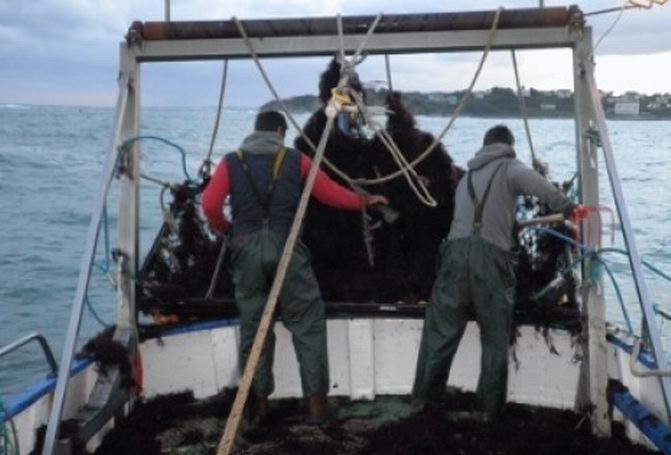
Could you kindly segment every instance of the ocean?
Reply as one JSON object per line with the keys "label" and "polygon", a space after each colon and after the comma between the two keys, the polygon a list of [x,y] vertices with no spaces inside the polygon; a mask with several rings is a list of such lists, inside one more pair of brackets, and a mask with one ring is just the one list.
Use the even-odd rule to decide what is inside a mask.
{"label": "ocean", "polygon": [[[109,108],[0,105],[0,212],[3,218],[0,230],[0,347],[30,332],[38,331],[45,335],[59,360],[71,308],[88,226],[112,132],[114,111]],[[609,121],[609,127],[624,191],[640,251],[647,260],[671,275],[671,198],[671,122]],[[187,150],[187,171],[194,177],[207,152],[215,115],[215,108],[146,108],[142,113],[141,134],[162,136]],[[552,179],[568,180],[575,173],[574,121],[565,119],[530,120],[536,152],[550,165]],[[463,166],[478,148],[485,130],[496,123],[506,123],[515,133],[519,158],[530,163],[522,120],[517,119],[460,118],[443,141],[456,163]],[[16,391],[49,373],[37,346],[28,346],[0,360],[0,396]],[[144,172],[160,180],[183,181],[179,153],[159,143],[147,142],[142,144]],[[88,298],[104,322],[114,322],[114,293],[104,269],[105,243],[102,235]],[[253,126],[254,110],[224,110],[215,151],[215,162],[225,152],[237,146]],[[148,182],[142,182],[142,202],[141,249],[146,252],[161,221],[158,186]],[[608,256],[622,289],[628,310],[636,329],[640,326],[640,313],[626,257]],[[671,312],[671,284],[652,274],[647,274],[652,300]],[[607,310],[609,320],[622,322],[622,314],[609,282],[604,281],[609,303]],[[437,133],[448,123],[446,118],[418,117],[422,129]],[[87,311],[79,340],[84,341],[102,328]],[[118,196],[115,183],[109,198],[109,222],[113,233]],[[602,170],[601,183],[604,205],[614,208],[607,176]],[[667,351],[671,350],[671,321],[661,326]],[[603,246],[611,245],[611,221],[605,216]],[[622,247],[621,233],[616,228],[614,246]],[[297,115],[297,121],[303,125],[308,115]],[[117,242],[112,234],[108,245],[113,248]]]}

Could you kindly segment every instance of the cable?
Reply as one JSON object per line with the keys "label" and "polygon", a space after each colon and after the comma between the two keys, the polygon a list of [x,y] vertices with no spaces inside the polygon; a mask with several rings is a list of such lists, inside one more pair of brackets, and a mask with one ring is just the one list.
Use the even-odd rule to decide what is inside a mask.
{"label": "cable", "polygon": [[[448,123],[441,132],[427,148],[427,149],[409,164],[413,169],[429,155],[430,155],[450,129],[466,105],[470,97],[489,53],[495,37],[501,13],[504,8],[499,8],[496,13],[491,26],[489,37],[482,56],[473,78],[470,84],[453,113]],[[403,175],[403,171],[400,170],[379,178],[366,180],[357,180],[357,183],[363,185],[373,185],[383,183],[394,179]]]}
{"label": "cable", "polygon": [[[584,251],[584,253],[572,263],[559,273],[563,275],[588,258],[593,257],[603,266],[612,283],[626,324],[629,330],[633,332],[633,327],[631,323],[621,290],[612,270],[605,260],[599,254],[601,251],[594,250],[588,246],[573,239],[561,233],[551,229],[539,227],[532,227],[529,229],[540,231],[556,237]],[[536,294],[537,297],[541,297],[549,291],[553,284],[551,283]],[[593,282],[597,281],[597,276],[591,276]],[[598,270],[593,269],[593,273]]]}
{"label": "cable", "polygon": [[101,325],[106,328],[109,328],[111,325],[107,323],[102,319],[93,306],[90,301],[88,297],[88,293],[85,296],[85,303],[87,308],[95,320]]}
{"label": "cable", "polygon": [[548,169],[547,165],[537,158],[533,144],[529,123],[526,103],[523,92],[516,56],[515,50],[511,48],[511,55],[516,83],[519,102],[527,139],[532,159],[532,168],[545,177],[548,173]]}
{"label": "cable", "polygon": [[[19,451],[18,436],[13,420],[9,415],[1,398],[0,400],[0,455],[18,455]],[[8,424],[11,429],[12,434],[11,438],[7,428]]]}
{"label": "cable", "polygon": [[597,49],[601,43],[611,32],[619,22],[627,8],[628,0],[625,0],[622,6],[618,15],[611,25],[596,42],[592,50],[591,56],[593,57]]}
{"label": "cable", "polygon": [[181,155],[182,169],[187,181],[191,182],[193,181],[189,175],[187,170],[186,161],[186,153],[184,149],[180,146],[173,142],[164,138],[158,136],[148,135],[140,135],[126,140],[119,146],[119,150],[125,149],[129,146],[138,141],[145,140],[156,140],[176,149]]}
{"label": "cable", "polygon": [[228,65],[228,59],[224,59],[224,64],[217,111],[214,125],[209,148],[208,152],[201,166],[201,175],[209,174],[211,169],[212,162],[211,159],[216,141],[220,120],[227,83]]}
{"label": "cable", "polygon": [[385,62],[386,74],[388,89],[389,93],[393,92],[392,80],[390,64],[390,58],[388,54],[385,54],[384,59],[385,57]]}

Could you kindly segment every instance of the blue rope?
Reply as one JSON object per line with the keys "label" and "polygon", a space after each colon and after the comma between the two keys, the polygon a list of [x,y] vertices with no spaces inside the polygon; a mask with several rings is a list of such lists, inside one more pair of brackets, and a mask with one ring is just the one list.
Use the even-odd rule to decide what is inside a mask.
{"label": "blue rope", "polygon": [[[582,250],[585,253],[561,272],[562,276],[577,265],[583,262],[586,258],[594,257],[607,273],[613,285],[621,310],[624,319],[630,332],[633,332],[633,327],[625,305],[621,290],[617,281],[610,267],[600,255],[600,251],[595,250],[586,245],[575,240],[559,232],[552,229],[540,227],[532,227],[531,229],[546,233],[553,236]],[[549,290],[550,286],[547,286],[539,292],[537,296],[545,295]],[[591,278],[594,283],[598,280],[598,275],[593,275]],[[593,267],[592,271],[598,273]]]}
{"label": "blue rope", "polygon": [[96,321],[101,325],[106,328],[110,328],[110,324],[106,323],[99,315],[91,303],[88,297],[88,295],[85,295],[85,303],[87,307],[87,308]]}
{"label": "blue rope", "polygon": [[158,136],[146,135],[141,135],[129,139],[123,142],[119,147],[120,151],[126,148],[131,145],[135,142],[142,140],[156,140],[176,149],[181,155],[182,169],[187,181],[191,182],[193,181],[189,175],[187,170],[186,161],[186,153],[184,149],[180,146],[175,143],[164,138]]}
{"label": "blue rope", "polygon": [[15,428],[12,426],[13,438],[10,435],[10,431],[8,431],[7,426],[11,424],[10,418],[1,398],[0,400],[0,455],[11,455],[18,454],[18,450],[16,446],[18,444],[17,437]]}

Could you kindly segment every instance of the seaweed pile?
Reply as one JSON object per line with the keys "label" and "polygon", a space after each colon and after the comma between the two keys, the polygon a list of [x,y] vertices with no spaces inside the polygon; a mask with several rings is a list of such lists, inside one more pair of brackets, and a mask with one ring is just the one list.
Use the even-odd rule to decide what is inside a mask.
{"label": "seaweed pile", "polygon": [[[631,444],[623,435],[623,428],[616,424],[612,438],[603,440],[592,436],[588,418],[568,411],[509,404],[499,422],[484,424],[470,417],[475,401],[475,394],[450,391],[446,404],[422,408],[403,397],[380,397],[374,401],[359,402],[332,398],[332,406],[338,408],[338,417],[324,427],[305,425],[303,411],[298,400],[274,400],[271,415],[261,423],[245,423],[236,451],[236,455],[342,454],[353,455],[364,454],[381,455],[440,454],[449,453],[475,455],[506,454],[524,455],[529,454],[608,454],[633,455],[654,453],[642,447]],[[136,454],[151,455],[165,453],[214,454],[233,398],[233,390],[226,390],[222,395],[198,404],[188,392],[158,397],[141,404],[106,437],[95,455],[120,454]]]}
{"label": "seaweed pile", "polygon": [[[380,214],[371,210],[365,214],[334,210],[313,200],[309,206],[304,225],[303,239],[311,251],[312,264],[326,302],[365,303],[420,303],[428,299],[435,276],[435,266],[440,243],[447,234],[453,216],[455,188],[464,171],[454,164],[444,146],[440,145],[415,169],[437,202],[437,207],[427,207],[418,200],[402,177],[364,188],[369,192],[387,195],[400,215],[395,223],[384,223]],[[199,208],[199,196],[207,182],[196,185],[188,182],[171,190],[174,199],[170,206],[173,221],[165,223],[141,271],[139,309],[150,315],[159,311],[179,314],[179,320],[221,316],[214,305],[207,306],[209,312],[189,314],[189,309],[213,303],[232,302],[233,296],[231,277],[224,266],[212,302],[204,301],[222,242],[207,227]],[[516,324],[529,323],[545,328],[558,323],[579,331],[579,312],[574,281],[571,276],[542,299],[535,298],[536,293],[547,285],[570,261],[570,255],[561,241],[544,233],[526,229],[518,235],[521,254],[518,272]],[[325,152],[326,158],[351,178],[372,179],[395,172],[399,168],[378,137],[367,137],[362,131],[336,128],[329,138]],[[392,92],[387,95],[388,114],[385,129],[398,145],[407,161],[411,161],[424,151],[434,139],[433,135],[417,127],[415,117],[405,108],[400,93]],[[334,59],[321,76],[319,86],[320,98],[325,106],[340,76],[340,66]],[[326,122],[323,106],[310,116],[302,131],[314,144],[318,142]],[[520,208],[537,216],[547,213],[547,209],[528,197]],[[310,154],[312,150],[300,135],[295,142],[296,148]],[[366,93],[355,76],[351,82],[351,88]],[[338,182],[339,178],[325,165],[324,170]],[[364,242],[367,235],[373,242]]]}
{"label": "seaweed pile", "polygon": [[[370,213],[372,225],[380,226],[373,232],[374,263],[370,265],[367,249],[363,239],[362,214],[334,210],[316,202],[310,205],[306,216],[303,238],[312,253],[312,263],[326,301],[363,302],[370,301],[415,303],[428,298],[435,273],[436,254],[439,244],[448,232],[454,209],[454,192],[462,171],[455,167],[447,151],[440,144],[432,153],[415,168],[437,201],[437,207],[427,207],[419,201],[403,178],[398,178],[376,186],[366,187],[369,192],[387,195],[400,216],[397,221],[390,224],[381,222],[378,214]],[[362,134],[354,135],[336,129],[327,142],[324,156],[339,169],[353,179],[371,179],[389,174],[398,170],[398,166],[378,137],[369,138]],[[434,140],[434,136],[417,128],[414,117],[403,105],[400,93],[390,93],[387,99],[388,114],[386,130],[402,151],[407,161],[414,161]],[[325,107],[340,76],[340,65],[334,59],[321,77],[319,87],[321,101]],[[302,131],[313,143],[317,143],[326,124],[326,116],[323,107],[312,114]],[[298,137],[295,143],[296,148],[310,154],[311,150],[303,137]],[[364,93],[356,78],[350,88]],[[326,166],[324,170],[336,180],[341,180]]]}

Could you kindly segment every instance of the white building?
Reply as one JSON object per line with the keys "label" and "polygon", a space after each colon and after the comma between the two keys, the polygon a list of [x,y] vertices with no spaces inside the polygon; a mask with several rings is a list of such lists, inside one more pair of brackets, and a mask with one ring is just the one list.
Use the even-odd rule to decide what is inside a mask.
{"label": "white building", "polygon": [[540,106],[541,110],[550,111],[555,111],[556,109],[556,104],[552,103],[541,103]]}
{"label": "white building", "polygon": [[640,104],[638,100],[630,100],[626,101],[620,101],[616,102],[614,110],[615,114],[620,115],[638,115],[640,111]]}

